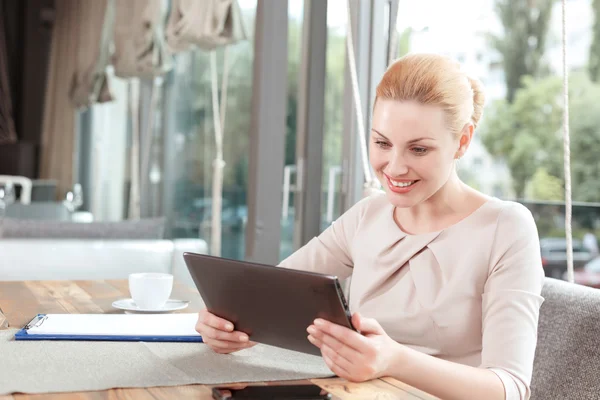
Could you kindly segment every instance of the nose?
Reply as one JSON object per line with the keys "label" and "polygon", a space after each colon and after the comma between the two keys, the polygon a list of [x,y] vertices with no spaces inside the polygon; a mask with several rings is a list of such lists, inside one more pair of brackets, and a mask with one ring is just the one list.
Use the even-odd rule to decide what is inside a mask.
{"label": "nose", "polygon": [[409,167],[405,155],[400,151],[393,151],[392,153],[386,169],[386,174],[392,178],[399,177],[406,175],[409,171]]}

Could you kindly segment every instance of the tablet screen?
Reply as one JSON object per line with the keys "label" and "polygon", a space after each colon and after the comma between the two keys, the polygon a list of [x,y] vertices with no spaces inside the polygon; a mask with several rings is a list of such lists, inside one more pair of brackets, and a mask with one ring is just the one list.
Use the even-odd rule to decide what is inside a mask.
{"label": "tablet screen", "polygon": [[213,388],[213,398],[217,400],[238,399],[253,399],[257,400],[276,399],[286,400],[287,399],[312,399],[319,400],[332,398],[330,394],[319,386],[312,384],[303,384],[301,385],[285,385],[263,386],[250,386],[242,387],[238,386],[224,387],[219,387]]}

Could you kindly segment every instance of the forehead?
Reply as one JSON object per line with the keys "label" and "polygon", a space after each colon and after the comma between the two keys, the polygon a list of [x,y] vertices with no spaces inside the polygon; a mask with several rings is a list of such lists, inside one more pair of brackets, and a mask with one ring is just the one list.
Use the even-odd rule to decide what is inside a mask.
{"label": "forehead", "polygon": [[449,134],[446,124],[444,112],[441,107],[435,106],[425,105],[412,101],[400,101],[384,99],[378,99],[374,109],[372,127],[376,130],[391,139],[399,136],[408,140],[418,136],[428,136],[438,139]]}

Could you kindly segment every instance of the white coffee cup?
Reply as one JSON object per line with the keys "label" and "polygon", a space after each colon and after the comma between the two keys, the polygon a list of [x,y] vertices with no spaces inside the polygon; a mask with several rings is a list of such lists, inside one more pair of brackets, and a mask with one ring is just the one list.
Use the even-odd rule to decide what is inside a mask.
{"label": "white coffee cup", "polygon": [[129,289],[132,299],[140,309],[149,310],[157,310],[164,306],[164,305],[171,295],[173,283],[173,275],[165,273],[134,273],[129,275]]}

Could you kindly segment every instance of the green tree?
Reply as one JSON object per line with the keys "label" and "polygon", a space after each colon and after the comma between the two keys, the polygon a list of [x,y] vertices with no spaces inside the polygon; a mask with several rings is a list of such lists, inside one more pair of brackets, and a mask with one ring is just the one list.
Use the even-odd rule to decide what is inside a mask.
{"label": "green tree", "polygon": [[564,200],[563,180],[555,176],[550,175],[546,169],[540,166],[531,178],[526,190],[528,198],[532,200],[556,200],[560,201]]}
{"label": "green tree", "polygon": [[489,153],[504,160],[509,168],[513,181],[513,188],[517,198],[524,198],[527,183],[540,167],[544,167],[551,176],[562,177],[562,158],[560,130],[561,125],[562,111],[560,92],[562,85],[560,78],[551,77],[540,80],[535,80],[529,76],[523,78],[524,87],[516,92],[513,103],[503,100],[499,100],[490,105],[480,130],[482,141]]}
{"label": "green tree", "polygon": [[573,199],[579,201],[600,202],[600,102],[600,84],[592,82],[586,74],[580,73],[572,76],[570,80],[570,123],[571,145],[571,170]]}
{"label": "green tree", "polygon": [[460,179],[466,184],[476,190],[481,190],[481,188],[477,178],[477,171],[473,169],[465,168],[459,162],[457,168],[457,173]]}
{"label": "green tree", "polygon": [[[345,84],[344,75],[346,67],[346,35],[335,29],[328,29],[327,48],[327,57],[325,91],[325,111],[324,132],[323,165],[326,175],[332,166],[340,166],[342,161],[342,147],[343,129]],[[327,180],[323,180],[323,185],[327,184]]]}
{"label": "green tree", "polygon": [[496,0],[495,10],[503,26],[503,32],[499,35],[491,35],[492,46],[502,55],[506,82],[507,92],[506,98],[509,102],[513,101],[516,90],[522,86],[522,78],[527,75],[536,77],[541,75],[544,69],[542,63],[554,0],[539,0],[535,1],[523,0]]}
{"label": "green tree", "polygon": [[588,68],[591,80],[595,82],[599,81],[600,75],[600,0],[593,0],[592,5],[592,9],[594,17],[594,23],[592,29],[592,41],[590,49]]}
{"label": "green tree", "polygon": [[[504,100],[491,104],[480,131],[483,144],[491,154],[506,161],[513,180],[513,187],[517,198],[523,198],[528,184],[533,180],[543,178],[540,169],[550,176],[564,180],[564,163],[562,117],[563,112],[562,95],[562,78],[552,77],[536,80],[528,77],[524,80],[525,86],[516,92],[514,102],[511,104]],[[600,201],[600,166],[598,153],[600,149],[600,104],[597,100],[600,96],[600,84],[593,83],[585,73],[573,73],[569,80],[571,155],[572,197],[576,201]]]}
{"label": "green tree", "polygon": [[410,42],[412,34],[412,27],[408,27],[398,34],[398,53],[397,58],[402,57],[410,52]]}

